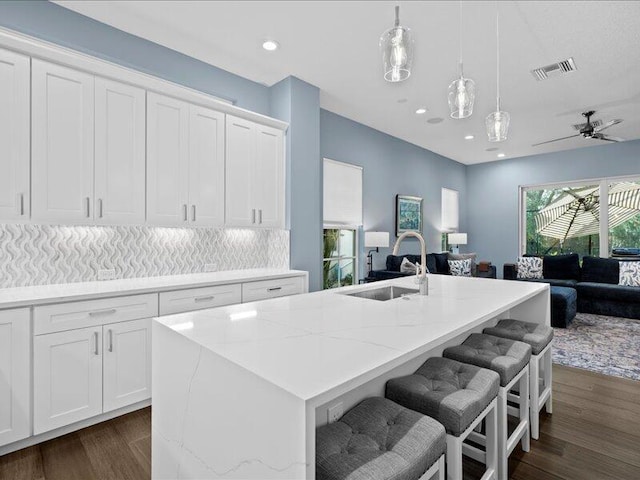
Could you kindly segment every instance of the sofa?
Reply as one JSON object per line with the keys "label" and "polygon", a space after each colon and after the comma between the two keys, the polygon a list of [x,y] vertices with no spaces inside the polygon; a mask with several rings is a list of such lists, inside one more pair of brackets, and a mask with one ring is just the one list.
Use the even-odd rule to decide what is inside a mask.
{"label": "sofa", "polygon": [[[405,255],[388,255],[386,261],[386,270],[372,270],[365,281],[377,281],[413,275],[401,272],[400,267],[404,258],[406,258],[412,263],[421,263],[421,255],[407,254]],[[428,253],[426,259],[426,263],[429,273],[434,274],[443,274],[450,275],[448,260],[450,255],[446,251],[441,253]],[[475,276],[489,278],[496,278],[496,266],[490,266],[488,272],[477,272]]]}
{"label": "sofa", "polygon": [[634,261],[615,258],[605,258],[585,256],[580,266],[578,254],[565,254],[567,255],[543,256],[543,279],[517,279],[517,264],[505,264],[503,269],[504,279],[545,282],[553,286],[557,286],[574,288],[577,293],[577,312],[629,318],[640,319],[640,287],[618,285],[619,279],[619,261]]}

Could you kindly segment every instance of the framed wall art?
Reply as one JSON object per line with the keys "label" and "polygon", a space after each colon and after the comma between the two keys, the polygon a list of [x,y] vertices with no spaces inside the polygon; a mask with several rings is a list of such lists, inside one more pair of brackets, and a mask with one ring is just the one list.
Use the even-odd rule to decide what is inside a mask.
{"label": "framed wall art", "polygon": [[422,205],[423,199],[419,197],[403,195],[396,195],[396,235],[398,236],[407,231],[422,232],[422,222],[423,212]]}

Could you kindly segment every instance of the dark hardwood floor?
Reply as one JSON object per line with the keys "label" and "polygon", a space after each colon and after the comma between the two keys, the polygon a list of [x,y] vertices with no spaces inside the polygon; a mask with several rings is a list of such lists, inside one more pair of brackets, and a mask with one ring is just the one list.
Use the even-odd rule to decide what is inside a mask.
{"label": "dark hardwood floor", "polygon": [[[518,449],[510,457],[510,479],[515,480],[601,480],[640,480],[640,382],[605,376],[587,371],[554,365],[554,415],[542,415],[540,441],[531,441],[531,451],[525,454]],[[150,436],[150,409],[149,408],[7,455],[0,457],[0,480],[145,480],[150,478],[151,441]],[[465,480],[478,478],[478,465],[465,461]]]}

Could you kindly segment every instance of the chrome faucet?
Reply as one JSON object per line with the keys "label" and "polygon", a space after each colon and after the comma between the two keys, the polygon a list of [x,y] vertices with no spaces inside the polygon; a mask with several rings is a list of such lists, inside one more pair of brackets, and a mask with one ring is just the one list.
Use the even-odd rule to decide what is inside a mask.
{"label": "chrome faucet", "polygon": [[395,243],[392,254],[397,255],[400,243],[407,237],[412,236],[419,239],[421,246],[421,266],[416,265],[417,269],[416,273],[419,286],[420,295],[428,295],[428,281],[426,275],[426,242],[421,234],[413,231],[407,231],[399,236]]}

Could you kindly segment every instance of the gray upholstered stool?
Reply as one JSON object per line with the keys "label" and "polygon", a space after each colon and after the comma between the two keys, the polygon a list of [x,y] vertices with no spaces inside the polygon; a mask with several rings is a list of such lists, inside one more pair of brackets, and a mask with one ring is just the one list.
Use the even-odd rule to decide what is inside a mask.
{"label": "gray upholstered stool", "polygon": [[318,428],[316,432],[316,480],[383,480],[387,479],[400,480],[431,479],[437,472],[439,480],[444,480],[444,455],[446,447],[445,428],[435,420],[379,396],[366,399],[343,415],[338,421]]}
{"label": "gray upholstered stool", "polygon": [[[396,378],[386,382],[386,397],[406,407],[434,418],[445,426],[447,433],[447,479],[458,480],[463,479],[462,460],[463,454],[486,464],[486,470],[483,479],[497,478],[497,413],[496,398],[500,384],[498,375],[492,371],[445,358],[436,357],[428,359],[413,375]],[[486,435],[480,435],[473,429],[486,418]],[[485,451],[464,442],[467,438],[485,445]],[[477,437],[482,437],[481,442],[477,441]]]}
{"label": "gray upholstered stool", "polygon": [[[508,480],[508,457],[520,440],[523,451],[528,452],[530,447],[529,398],[529,363],[531,355],[531,347],[525,343],[484,334],[472,334],[460,345],[447,348],[443,353],[444,357],[490,369],[498,373],[500,377],[500,388],[498,394],[497,408],[498,424],[498,479],[503,480]],[[519,397],[512,397],[518,401],[519,408],[509,412],[507,402],[510,392],[518,385]],[[507,417],[510,413],[519,418],[519,423],[511,435],[508,435]]]}
{"label": "gray upholstered stool", "polygon": [[539,413],[544,405],[547,413],[552,413],[552,354],[553,328],[540,324],[511,319],[502,320],[494,327],[484,329],[484,333],[527,343],[532,347],[531,359],[529,363],[530,377],[530,409],[531,437],[537,440],[539,436]]}

